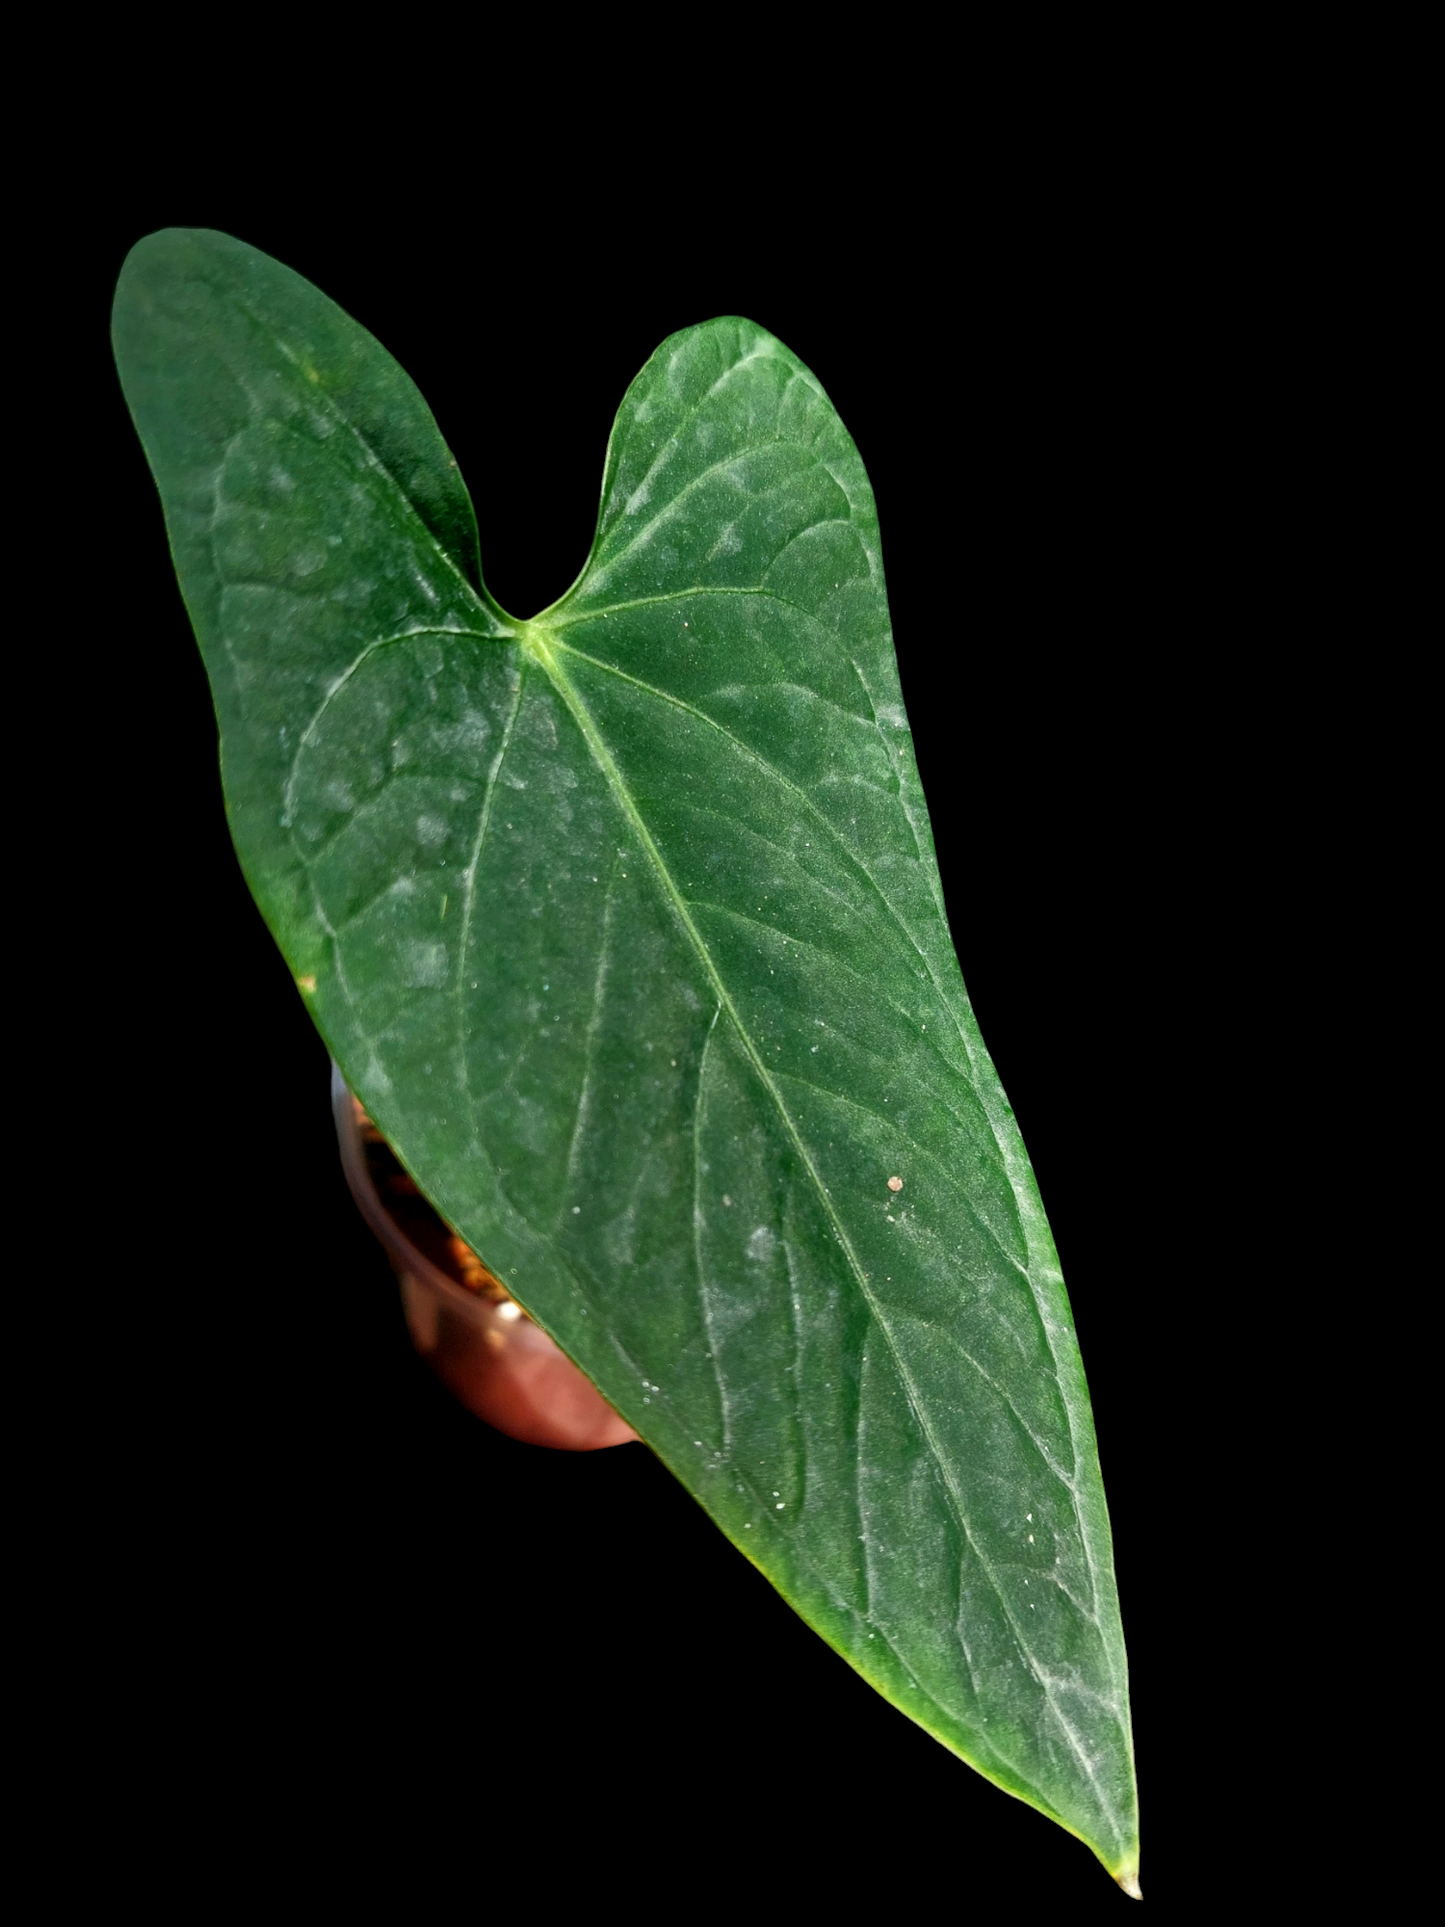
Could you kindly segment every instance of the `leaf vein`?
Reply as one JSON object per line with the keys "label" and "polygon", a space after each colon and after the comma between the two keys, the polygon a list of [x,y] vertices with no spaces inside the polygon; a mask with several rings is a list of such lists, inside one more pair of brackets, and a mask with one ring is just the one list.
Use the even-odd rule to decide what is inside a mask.
{"label": "leaf vein", "polygon": [[527,630],[527,640],[568,708],[654,871],[734,1028],[761,1084],[770,1096],[792,1146],[810,1180],[844,1254],[858,1290],[890,1352],[913,1416],[943,1481],[957,1525],[989,1581],[1023,1659],[1042,1690],[1052,1716],[1063,1731],[1105,1809],[1112,1814],[1112,1804],[1098,1784],[1095,1769],[1055,1699],[1053,1688],[1036,1660],[991,1560],[974,1534],[954,1471],[935,1433],[929,1413],[869,1279],[808,1148],[758,1048],[744,1024],[679,891],[589,711],[542,635]]}

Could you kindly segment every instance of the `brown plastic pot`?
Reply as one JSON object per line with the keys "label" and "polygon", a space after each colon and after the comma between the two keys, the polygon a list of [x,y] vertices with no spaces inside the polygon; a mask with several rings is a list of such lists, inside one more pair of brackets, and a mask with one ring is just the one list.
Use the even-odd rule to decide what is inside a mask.
{"label": "brown plastic pot", "polygon": [[398,1278],[406,1324],[415,1349],[464,1407],[506,1435],[524,1442],[562,1450],[589,1451],[633,1441],[637,1436],[578,1368],[474,1260],[468,1269],[478,1288],[470,1289],[426,1255],[398,1222],[376,1187],[366,1154],[367,1117],[333,1063],[332,1105],[346,1181],[366,1222],[381,1243]]}

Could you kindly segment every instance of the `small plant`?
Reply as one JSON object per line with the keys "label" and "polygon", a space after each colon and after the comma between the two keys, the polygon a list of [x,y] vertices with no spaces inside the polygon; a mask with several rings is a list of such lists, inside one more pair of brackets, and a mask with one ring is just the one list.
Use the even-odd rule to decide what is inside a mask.
{"label": "small plant", "polygon": [[162,496],[176,567],[213,685],[231,827],[249,885],[347,1082],[411,1176],[486,1270],[572,1359],[804,1618],[886,1697],[987,1777],[1076,1833],[1137,1894],[1137,1823],[1124,1651],[1088,1395],[1057,1259],[1024,1146],[975,1024],[950,939],[893,654],[873,497],[854,444],[810,371],[760,326],[722,317],[665,340],[626,392],[609,442],[595,543],[571,590],[529,621],[508,616],[486,593],[471,501],[424,400],[384,348],[317,290],[275,261],[220,233],[172,229],[140,242],[121,274],[113,328],[122,381]]}

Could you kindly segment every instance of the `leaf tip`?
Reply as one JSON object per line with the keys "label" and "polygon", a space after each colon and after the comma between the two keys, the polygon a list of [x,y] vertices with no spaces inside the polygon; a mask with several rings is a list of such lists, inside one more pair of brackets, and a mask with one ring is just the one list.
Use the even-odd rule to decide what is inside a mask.
{"label": "leaf tip", "polygon": [[1131,1865],[1118,1872],[1115,1877],[1117,1882],[1124,1892],[1133,1898],[1143,1900],[1142,1891],[1138,1879],[1137,1866]]}

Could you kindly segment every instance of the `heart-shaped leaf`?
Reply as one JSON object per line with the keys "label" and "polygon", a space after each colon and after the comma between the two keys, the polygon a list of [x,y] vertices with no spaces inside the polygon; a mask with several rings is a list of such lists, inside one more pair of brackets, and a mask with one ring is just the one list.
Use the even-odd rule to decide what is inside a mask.
{"label": "heart-shaped leaf", "polygon": [[574,588],[532,621],[509,618],[484,591],[470,500],[424,401],[382,347],[307,282],[219,233],[169,230],[141,242],[124,267],[114,317],[121,376],[162,495],[178,572],[214,687],[232,829],[249,882],[346,1077],[437,1206],[803,1616],[881,1692],[983,1773],[1079,1834],[1133,1891],[1138,1841],[1124,1655],[1088,1397],[1053,1245],[1019,1133],[975,1025],[951,944],[894,661],[873,497],[855,446],[809,370],[760,326],[724,317],[671,337],[625,395],[607,455],[597,539]]}

